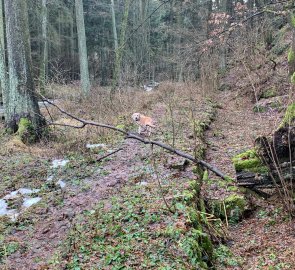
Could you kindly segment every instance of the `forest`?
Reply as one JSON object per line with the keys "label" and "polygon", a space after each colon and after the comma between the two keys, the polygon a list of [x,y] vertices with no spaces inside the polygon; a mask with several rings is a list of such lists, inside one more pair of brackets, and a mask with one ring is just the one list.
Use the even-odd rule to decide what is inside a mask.
{"label": "forest", "polygon": [[295,19],[295,2],[290,0],[0,0],[0,270],[43,270],[48,269],[89,270],[93,269],[226,270],[295,270]]}

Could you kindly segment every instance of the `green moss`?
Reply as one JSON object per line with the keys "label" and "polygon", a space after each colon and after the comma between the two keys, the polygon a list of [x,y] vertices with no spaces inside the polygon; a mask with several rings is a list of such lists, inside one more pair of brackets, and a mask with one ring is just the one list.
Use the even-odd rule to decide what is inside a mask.
{"label": "green moss", "polygon": [[237,223],[241,218],[247,206],[247,203],[245,199],[242,195],[234,194],[229,195],[224,201],[219,200],[211,201],[209,207],[210,205],[211,212],[214,216],[223,220],[227,219],[230,223]]}
{"label": "green moss", "polygon": [[251,171],[256,170],[260,167],[264,167],[255,150],[253,149],[251,149],[235,156],[232,160],[233,163],[236,171],[238,172],[243,171]]}
{"label": "green moss", "polygon": [[184,193],[182,194],[185,201],[187,202],[191,202],[196,198],[196,194],[197,194],[195,190],[189,191],[190,190],[186,190],[182,192]]}
{"label": "green moss", "polygon": [[291,76],[291,83],[295,84],[295,71]]}
{"label": "green moss", "polygon": [[224,202],[226,210],[227,215],[229,218],[230,223],[234,223],[238,222],[241,218],[246,208],[247,203],[245,199],[242,195],[234,194],[232,194],[224,200]]}
{"label": "green moss", "polygon": [[259,105],[255,105],[253,108],[253,110],[256,114],[256,112],[259,113],[267,112],[267,108],[263,106]]}
{"label": "green moss", "polygon": [[24,143],[31,143],[35,141],[36,141],[36,136],[32,122],[27,118],[21,118],[19,122],[18,127],[17,134]]}
{"label": "green moss", "polygon": [[226,189],[229,191],[235,192],[238,191],[238,187],[236,186],[230,186]]}
{"label": "green moss", "polygon": [[226,208],[227,209],[232,209],[236,207],[237,207],[243,211],[244,211],[246,206],[246,202],[245,198],[241,195],[236,194],[232,194],[224,200]]}
{"label": "green moss", "polygon": [[188,223],[189,223],[193,225],[193,227],[198,227],[199,225],[199,221],[197,213],[195,208],[193,207],[187,207],[186,212],[186,213],[188,220],[187,219]]}
{"label": "green moss", "polygon": [[292,124],[295,120],[295,102],[293,103],[287,107],[287,109],[283,119],[279,127],[280,128],[288,126]]}
{"label": "green moss", "polygon": [[269,89],[268,89],[264,92],[263,93],[261,97],[264,98],[268,98],[275,97],[277,95],[277,91],[274,87]]}
{"label": "green moss", "polygon": [[291,14],[291,24],[294,29],[295,27],[295,18],[294,14]]}
{"label": "green moss", "polygon": [[203,176],[203,180],[204,182],[208,182],[209,181],[209,177],[208,170],[205,170]]}
{"label": "green moss", "polygon": [[228,176],[226,176],[225,179],[225,181],[229,183],[233,183],[235,180],[232,178]]}
{"label": "green moss", "polygon": [[190,189],[194,190],[198,195],[200,191],[200,183],[195,180],[193,180],[189,182],[189,185]]}
{"label": "green moss", "polygon": [[183,250],[190,259],[191,260],[191,264],[197,267],[196,269],[208,269],[208,265],[207,264],[204,260],[205,257],[209,261],[210,261],[213,255],[213,246],[209,236],[205,233],[200,230],[194,229],[189,232],[189,233],[182,241],[180,244]]}
{"label": "green moss", "polygon": [[293,48],[290,48],[288,54],[288,63],[294,63],[295,61],[295,52],[291,49]]}
{"label": "green moss", "polygon": [[125,130],[126,127],[124,126],[126,125],[120,124],[115,127],[119,129]]}

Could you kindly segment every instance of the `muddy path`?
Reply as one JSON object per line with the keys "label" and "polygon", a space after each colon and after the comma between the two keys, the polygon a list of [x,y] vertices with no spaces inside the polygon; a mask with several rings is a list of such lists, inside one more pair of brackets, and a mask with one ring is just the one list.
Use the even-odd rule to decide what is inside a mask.
{"label": "muddy path", "polygon": [[[6,259],[4,269],[46,269],[46,262],[51,259],[57,247],[61,244],[69,230],[72,222],[76,216],[86,210],[91,210],[100,200],[105,199],[119,191],[121,186],[127,183],[129,176],[133,174],[136,167],[140,166],[141,162],[141,157],[147,153],[145,147],[135,141],[129,140],[123,143],[124,149],[113,155],[111,159],[104,163],[102,167],[106,175],[102,175],[100,171],[88,178],[84,179],[82,183],[78,186],[67,183],[63,191],[59,190],[46,201],[47,207],[43,208],[34,208],[32,214],[36,219],[33,226],[29,226],[24,230],[20,230],[16,229],[11,235],[11,239],[19,243],[23,248],[12,254]],[[53,198],[56,196],[62,196],[62,203],[58,206]],[[87,189],[83,188],[87,185]]]}

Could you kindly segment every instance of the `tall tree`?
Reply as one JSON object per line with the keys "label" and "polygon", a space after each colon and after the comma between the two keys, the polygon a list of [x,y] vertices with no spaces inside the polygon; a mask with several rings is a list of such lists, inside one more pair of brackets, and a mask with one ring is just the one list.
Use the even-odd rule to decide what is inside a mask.
{"label": "tall tree", "polygon": [[122,21],[121,26],[120,37],[120,41],[118,49],[116,50],[115,61],[115,66],[113,78],[112,92],[114,92],[118,84],[120,84],[121,76],[121,67],[123,54],[125,47],[126,43],[125,40],[126,32],[128,24],[129,10],[130,4],[130,0],[125,0],[125,7]]}
{"label": "tall tree", "polygon": [[82,0],[75,0],[76,18],[77,29],[78,37],[79,57],[80,61],[80,73],[82,89],[85,95],[87,95],[90,91],[90,81],[89,76],[88,59],[87,55],[86,38],[85,32],[84,17],[83,4]]}
{"label": "tall tree", "polygon": [[295,15],[291,10],[290,15],[290,27],[292,31],[292,39],[291,46],[289,50],[288,56],[289,74],[291,77],[292,82],[295,83]]}
{"label": "tall tree", "polygon": [[[2,93],[2,98],[4,106],[5,108],[8,104],[7,95],[8,88],[7,87],[7,73],[5,57],[5,45],[4,41],[5,39],[4,34],[4,30],[3,5],[2,0],[0,0],[0,93]],[[6,114],[5,117],[6,119]]]}
{"label": "tall tree", "polygon": [[48,54],[47,29],[47,0],[42,0],[41,15],[42,36],[41,45],[41,50],[40,69],[40,77],[39,75],[40,89],[41,93],[45,92],[46,76],[47,64],[48,58]]}
{"label": "tall tree", "polygon": [[117,36],[116,21],[114,6],[114,0],[111,0],[111,8],[112,24],[113,30],[114,42],[115,52],[118,48],[118,40]]}
{"label": "tall tree", "polygon": [[36,95],[32,73],[32,67],[30,45],[30,38],[28,22],[28,17],[27,2],[22,0],[10,0],[5,2],[5,12],[6,32],[8,57],[9,77],[8,105],[6,107],[6,116],[7,114],[6,122],[10,128],[15,130],[17,126],[19,117],[24,117],[30,120],[35,132],[39,133],[43,124],[43,118],[40,112]]}

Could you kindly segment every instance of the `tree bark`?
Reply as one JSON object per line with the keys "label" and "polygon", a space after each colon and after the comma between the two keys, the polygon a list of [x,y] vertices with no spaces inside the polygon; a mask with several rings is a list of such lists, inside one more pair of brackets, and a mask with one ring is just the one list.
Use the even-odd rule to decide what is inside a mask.
{"label": "tree bark", "polygon": [[[7,72],[5,56],[5,46],[4,27],[4,20],[3,15],[4,13],[2,0],[0,0],[0,95],[2,92],[2,99],[4,107],[4,113],[6,110],[7,105],[8,107],[8,92],[7,94],[8,89],[7,76]],[[4,115],[5,118],[7,118],[7,115]]]}
{"label": "tree bark", "polygon": [[39,133],[43,124],[43,117],[41,116],[36,96],[32,73],[32,67],[30,45],[30,41],[28,21],[28,13],[26,1],[20,0],[10,0],[5,2],[5,17],[6,25],[7,47],[8,56],[9,78],[9,87],[8,98],[9,102],[5,112],[7,116],[6,122],[11,129],[15,130],[17,127],[19,118],[23,116],[30,118],[35,131]]}
{"label": "tree bark", "polygon": [[41,50],[40,69],[39,79],[40,85],[40,92],[44,94],[45,89],[46,79],[47,63],[48,59],[48,51],[47,32],[47,0],[42,0],[41,23],[42,27],[42,31]]}
{"label": "tree bark", "polygon": [[114,92],[116,88],[120,83],[121,79],[121,69],[123,53],[125,46],[125,37],[128,24],[129,10],[130,4],[130,0],[126,0],[125,3],[125,8],[123,17],[121,25],[120,38],[120,43],[118,48],[116,51],[115,66],[113,80],[112,88],[112,92]]}
{"label": "tree bark", "polygon": [[90,90],[90,83],[89,74],[88,61],[87,52],[86,39],[85,30],[83,4],[82,0],[75,0],[76,19],[78,38],[79,55],[81,84],[83,92],[85,95],[89,94]]}
{"label": "tree bark", "polygon": [[291,46],[289,50],[288,57],[289,75],[290,77],[291,75],[291,81],[294,85],[295,83],[295,73],[294,75],[295,69],[295,16],[293,12],[291,10],[290,15],[290,24],[292,36]]}
{"label": "tree bark", "polygon": [[112,24],[113,30],[114,42],[114,46],[116,52],[118,48],[117,28],[116,30],[116,20],[114,6],[114,0],[111,0],[111,8]]}

